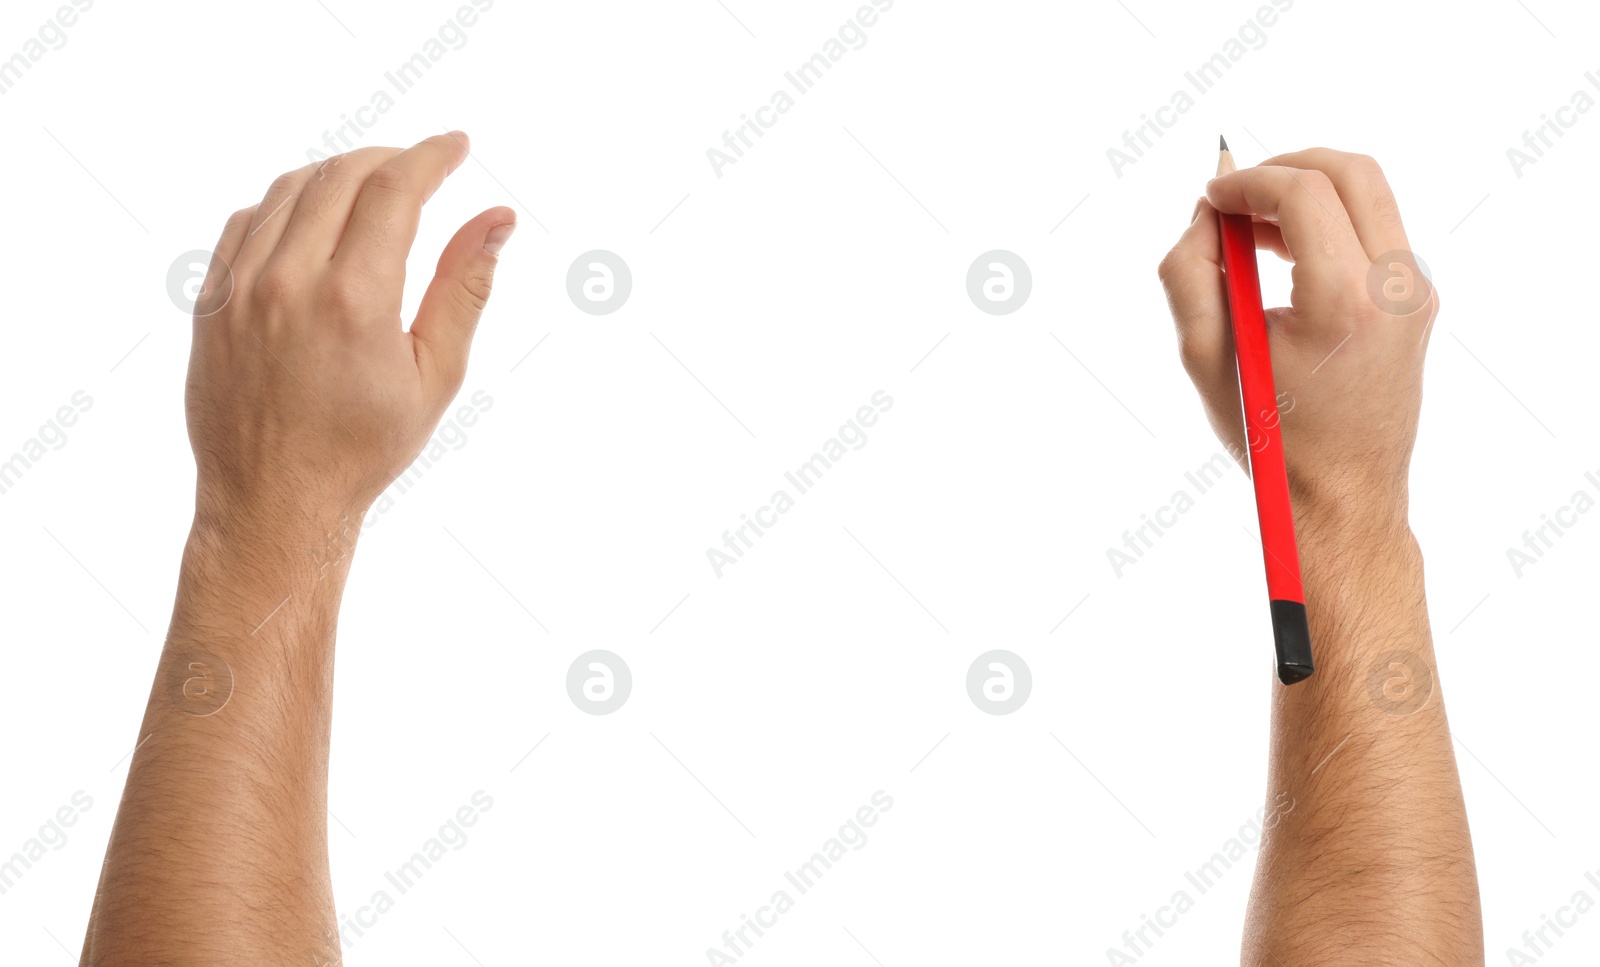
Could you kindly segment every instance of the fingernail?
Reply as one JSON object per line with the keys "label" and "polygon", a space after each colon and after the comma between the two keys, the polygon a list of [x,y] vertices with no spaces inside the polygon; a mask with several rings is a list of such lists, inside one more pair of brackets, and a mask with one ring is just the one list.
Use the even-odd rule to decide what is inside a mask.
{"label": "fingernail", "polygon": [[487,233],[483,246],[484,250],[491,254],[497,256],[516,228],[516,222],[496,226]]}

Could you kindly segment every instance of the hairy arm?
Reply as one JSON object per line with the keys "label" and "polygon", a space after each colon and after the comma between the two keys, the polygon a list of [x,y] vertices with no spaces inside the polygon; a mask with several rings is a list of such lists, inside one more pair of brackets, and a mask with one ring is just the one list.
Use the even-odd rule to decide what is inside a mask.
{"label": "hairy arm", "polygon": [[1404,525],[1340,527],[1297,514],[1317,673],[1301,685],[1274,688],[1268,772],[1269,796],[1286,793],[1293,805],[1263,837],[1245,929],[1242,962],[1248,965],[1452,965],[1484,964],[1477,880],[1470,836],[1435,664],[1424,594],[1421,551]]}
{"label": "hairy arm", "polygon": [[244,951],[280,954],[282,963],[339,963],[327,853],[326,793],[335,627],[345,568],[341,563],[320,574],[313,555],[323,551],[317,534],[259,533],[242,540],[197,520],[185,548],[172,624],[162,653],[109,847],[83,956],[85,965],[250,962]]}
{"label": "hairy arm", "polygon": [[365,148],[283,175],[257,204],[227,222],[197,303],[186,399],[189,433],[197,464],[196,513],[184,552],[175,608],[104,863],[80,963],[88,967],[208,967],[217,963],[337,965],[340,959],[327,855],[327,785],[336,618],[361,518],[376,497],[417,456],[464,379],[471,339],[491,286],[497,254],[515,223],[514,211],[494,208],[467,222],[447,245],[409,331],[401,327],[400,306],[406,261],[425,201],[467,156],[464,134],[429,138],[410,149]]}
{"label": "hairy arm", "polygon": [[1240,957],[1250,967],[1483,965],[1482,925],[1471,841],[1440,690],[1425,601],[1421,551],[1408,526],[1408,471],[1420,410],[1424,354],[1439,307],[1439,294],[1417,268],[1387,179],[1371,157],[1310,148],[1210,181],[1189,228],[1160,265],[1186,369],[1200,393],[1214,430],[1248,470],[1241,404],[1218,242],[1217,211],[1252,215],[1257,245],[1293,262],[1291,305],[1266,311],[1317,673],[1292,687],[1273,682],[1268,800],[1274,820],[1263,836]]}

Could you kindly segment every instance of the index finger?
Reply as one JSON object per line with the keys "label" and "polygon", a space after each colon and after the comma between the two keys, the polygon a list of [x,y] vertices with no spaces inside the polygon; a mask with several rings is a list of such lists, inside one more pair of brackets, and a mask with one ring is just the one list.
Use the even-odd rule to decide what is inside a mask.
{"label": "index finger", "polygon": [[1343,203],[1329,176],[1319,170],[1276,165],[1245,168],[1209,181],[1205,192],[1210,203],[1223,213],[1260,215],[1277,223],[1285,243],[1296,264],[1296,275],[1335,285],[1364,276],[1369,262]]}
{"label": "index finger", "polygon": [[1369,156],[1322,148],[1312,148],[1267,159],[1261,165],[1320,170],[1328,176],[1343,203],[1357,235],[1369,257],[1376,260],[1382,253],[1408,250],[1409,246],[1394,195],[1380,166]]}
{"label": "index finger", "polygon": [[405,150],[373,170],[363,184],[334,256],[335,263],[390,266],[401,272],[416,235],[423,205],[467,156],[469,143],[465,133],[454,131],[447,134],[432,136]]}

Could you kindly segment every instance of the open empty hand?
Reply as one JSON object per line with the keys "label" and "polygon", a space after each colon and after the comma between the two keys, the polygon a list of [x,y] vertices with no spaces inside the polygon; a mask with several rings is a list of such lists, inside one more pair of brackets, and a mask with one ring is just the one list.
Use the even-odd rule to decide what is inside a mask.
{"label": "open empty hand", "polygon": [[187,397],[188,427],[198,466],[198,520],[225,532],[284,523],[326,529],[347,513],[358,516],[416,456],[462,383],[474,330],[490,292],[498,251],[515,226],[515,211],[497,206],[465,224],[446,246],[409,332],[400,317],[406,262],[425,202],[468,154],[467,136],[455,132],[429,138],[408,149],[367,147],[289,172],[275,180],[259,204],[235,213],[226,224],[197,306]]}

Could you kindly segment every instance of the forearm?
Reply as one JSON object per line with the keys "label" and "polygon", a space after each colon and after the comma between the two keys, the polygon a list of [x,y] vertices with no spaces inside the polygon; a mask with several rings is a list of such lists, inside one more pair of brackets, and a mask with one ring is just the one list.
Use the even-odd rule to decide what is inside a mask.
{"label": "forearm", "polygon": [[326,852],[326,790],[335,624],[349,547],[311,534],[223,533],[197,524],[186,547],[172,624],[159,663],[101,877],[82,962],[92,966],[286,962],[326,950],[329,962],[337,962],[334,915]]}
{"label": "forearm", "polygon": [[1263,836],[1241,955],[1246,965],[1480,965],[1484,962],[1478,890],[1466,816],[1436,669],[1425,601],[1421,552],[1400,511],[1388,525],[1366,518],[1335,525],[1330,515],[1297,514],[1316,674],[1304,683],[1274,689],[1268,799],[1293,804]]}
{"label": "forearm", "polygon": [[517,223],[514,210],[493,207],[463,225],[446,245],[409,328],[400,325],[407,262],[426,201],[468,156],[468,138],[457,130],[404,149],[370,146],[307,165],[276,178],[260,202],[229,217],[211,257],[197,309],[185,393],[187,425],[196,462],[197,515],[185,553],[175,609],[107,853],[82,957],[89,967],[211,967],[216,964],[337,964],[339,959],[327,855],[326,799],[335,625],[343,585],[364,509],[419,455],[464,380],[472,337],[489,294],[499,251]]}

